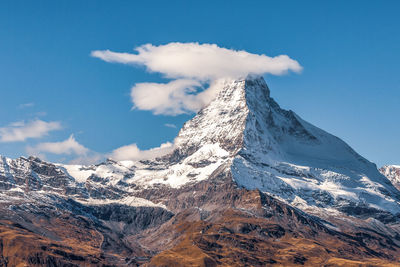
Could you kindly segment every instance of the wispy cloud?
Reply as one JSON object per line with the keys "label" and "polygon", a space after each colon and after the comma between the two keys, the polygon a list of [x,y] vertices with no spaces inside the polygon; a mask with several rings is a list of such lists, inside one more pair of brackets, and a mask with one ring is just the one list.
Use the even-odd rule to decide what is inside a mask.
{"label": "wispy cloud", "polygon": [[27,154],[45,158],[48,154],[65,155],[72,156],[72,160],[69,161],[69,164],[95,164],[107,158],[111,158],[115,160],[130,160],[135,161],[140,160],[151,159],[162,156],[173,151],[174,145],[169,142],[160,145],[161,146],[145,150],[139,149],[136,144],[132,144],[120,147],[108,153],[101,153],[91,150],[78,142],[72,134],[70,137],[63,141],[55,142],[46,142],[40,143],[34,146],[27,146],[26,149]]}
{"label": "wispy cloud", "polygon": [[27,149],[28,154],[33,155],[41,155],[44,153],[60,154],[73,155],[84,155],[88,153],[89,149],[85,147],[76,141],[73,135],[69,135],[71,136],[67,139],[63,141],[57,142],[48,142],[40,143],[37,145],[33,147],[28,146]]}
{"label": "wispy cloud", "polygon": [[113,159],[118,160],[135,160],[150,159],[162,156],[169,153],[173,151],[174,147],[173,143],[168,142],[163,144],[159,147],[152,148],[147,150],[141,150],[136,146],[138,145],[134,144],[123,146],[113,151],[108,156]]}
{"label": "wispy cloud", "polygon": [[112,62],[145,66],[149,72],[161,73],[167,78],[175,80],[168,83],[139,83],[132,87],[131,96],[134,106],[139,109],[153,111],[154,114],[161,114],[174,115],[196,111],[210,102],[217,92],[217,87],[210,86],[199,93],[195,89],[206,83],[212,84],[221,79],[245,78],[248,74],[262,75],[266,74],[281,75],[290,71],[299,72],[303,69],[300,64],[286,55],[272,57],[220,47],[214,44],[182,43],[176,43],[157,46],[150,44],[143,45],[135,49],[136,53],[120,53],[107,50],[101,51],[94,51],[90,54],[107,62]]}
{"label": "wispy cloud", "polygon": [[170,128],[176,128],[178,127],[174,124],[167,123],[163,125],[167,127]]}
{"label": "wispy cloud", "polygon": [[[169,142],[162,144],[158,147],[152,148],[146,150],[142,150],[135,144],[126,145],[118,148],[108,153],[99,153],[94,151],[88,150],[84,153],[76,157],[69,162],[71,164],[94,164],[104,160],[104,159],[109,158],[119,161],[128,160],[134,161],[152,159],[165,155],[173,151],[174,147],[172,143]],[[42,155],[42,150],[40,151],[35,151],[37,155]]]}
{"label": "wispy cloud", "polygon": [[40,120],[34,120],[29,122],[21,121],[15,122],[5,127],[0,127],[0,142],[13,142],[24,141],[29,138],[40,138],[47,135],[50,131],[59,130],[62,128],[60,122],[54,121],[48,122]]}

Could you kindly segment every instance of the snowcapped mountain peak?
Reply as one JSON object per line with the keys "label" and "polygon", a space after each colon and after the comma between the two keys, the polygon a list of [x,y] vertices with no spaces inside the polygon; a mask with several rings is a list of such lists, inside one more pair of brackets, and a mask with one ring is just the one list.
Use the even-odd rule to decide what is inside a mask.
{"label": "snowcapped mountain peak", "polygon": [[[249,189],[257,189],[298,208],[313,213],[321,213],[321,209],[328,209],[355,215],[361,208],[367,216],[382,216],[382,212],[388,217],[400,213],[400,193],[377,169],[375,165],[358,154],[342,140],[314,126],[300,118],[296,113],[282,109],[271,96],[269,88],[262,77],[249,76],[244,79],[225,80],[216,98],[192,119],[185,123],[174,142],[175,151],[158,159],[136,162],[118,162],[109,160],[101,164],[89,166],[52,164],[31,158],[11,160],[2,158],[0,165],[0,177],[3,182],[2,187],[6,189],[17,187],[43,191],[74,192],[76,199],[88,201],[110,197],[116,199],[152,188],[172,188],[177,189],[206,180],[216,179],[221,176],[231,178],[237,185]],[[61,180],[62,190],[58,189]],[[52,175],[59,178],[51,179]]]}
{"label": "snowcapped mountain peak", "polygon": [[218,143],[223,149],[233,152],[237,151],[240,147],[245,121],[248,111],[246,107],[245,90],[245,80],[236,80],[232,81],[226,81],[223,88],[219,92],[216,98],[207,106],[199,111],[197,115],[192,119],[184,124],[175,141],[176,146],[184,153],[190,153],[195,150],[200,146],[206,144],[214,144]]}
{"label": "snowcapped mountain peak", "polygon": [[[343,141],[301,119],[296,113],[282,109],[270,95],[270,90],[262,77],[249,76],[245,79],[226,81],[216,98],[193,118],[184,125],[175,141],[176,149],[167,159],[173,158],[176,165],[182,167],[187,161],[194,166],[203,166],[195,170],[201,173],[202,168],[216,169],[218,164],[226,166],[236,183],[248,189],[258,189],[304,209],[333,208],[348,212],[354,207],[366,209],[378,209],[396,213],[400,212],[399,203],[399,192],[380,174],[375,165],[361,156]],[[194,180],[180,177],[181,184]],[[210,162],[218,163],[212,166]],[[211,162],[209,158],[215,158]]]}
{"label": "snowcapped mountain peak", "polygon": [[198,112],[194,118],[184,124],[175,141],[175,143],[180,151],[193,151],[199,146],[205,144],[213,144],[217,143],[225,150],[235,153],[240,149],[243,141],[243,135],[248,114],[256,110],[265,108],[270,103],[277,105],[270,97],[270,92],[266,83],[262,77],[254,76],[248,76],[246,79],[228,80],[224,81],[223,86],[220,90],[216,98],[207,106]]}
{"label": "snowcapped mountain peak", "polygon": [[262,100],[267,101],[270,97],[270,92],[269,88],[267,84],[262,76],[256,76],[248,75],[244,81],[244,88],[247,94],[247,100],[249,96],[254,97],[260,100]]}

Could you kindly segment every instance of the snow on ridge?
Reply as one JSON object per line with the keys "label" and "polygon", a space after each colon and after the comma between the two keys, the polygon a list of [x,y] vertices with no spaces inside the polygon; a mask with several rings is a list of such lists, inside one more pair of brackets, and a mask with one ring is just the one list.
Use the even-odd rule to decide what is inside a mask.
{"label": "snow on ridge", "polygon": [[209,178],[210,175],[220,166],[226,163],[229,159],[229,153],[217,144],[204,144],[201,148],[191,155],[187,157],[182,161],[160,169],[146,168],[137,168],[135,171],[135,175],[131,178],[126,180],[126,182],[138,184],[146,187],[150,187],[157,184],[161,184],[169,186],[173,188],[179,188],[184,185],[191,182],[198,182]]}
{"label": "snow on ridge", "polygon": [[396,165],[391,164],[387,165],[382,166],[382,168],[396,168],[400,169],[400,165]]}
{"label": "snow on ridge", "polygon": [[107,161],[101,164],[93,165],[77,165],[57,164],[58,168],[59,167],[72,177],[78,182],[83,183],[87,181],[90,176],[94,175],[100,178],[107,179],[111,180],[111,184],[115,185],[119,181],[123,179],[126,175],[133,172],[134,162],[132,161],[120,161],[116,162],[112,161]]}
{"label": "snow on ridge", "polygon": [[160,207],[164,209],[168,209],[167,208],[164,204],[158,203],[157,204],[150,201],[146,199],[133,196],[128,196],[123,198],[117,199],[92,199],[94,198],[87,199],[81,200],[83,199],[78,199],[77,202],[78,202],[85,205],[99,205],[118,204],[125,205],[133,207]]}

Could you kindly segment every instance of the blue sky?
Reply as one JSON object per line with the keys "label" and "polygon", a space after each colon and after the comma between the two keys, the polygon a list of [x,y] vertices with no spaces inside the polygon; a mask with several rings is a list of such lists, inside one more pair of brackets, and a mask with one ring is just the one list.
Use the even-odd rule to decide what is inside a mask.
{"label": "blue sky", "polygon": [[[89,55],[95,50],[107,50],[134,53],[133,49],[147,43],[157,46],[175,42],[194,42],[216,44],[221,47],[271,56],[286,55],[299,62],[303,69],[301,73],[290,72],[286,75],[277,76],[266,74],[265,77],[273,96],[282,107],[293,110],[306,120],[346,141],[360,154],[379,165],[400,163],[400,125],[399,121],[400,85],[399,64],[400,22],[400,2],[392,1],[272,1],[200,1],[0,1],[0,128],[7,129],[39,121],[59,124],[47,125],[49,134],[17,140],[4,140],[0,142],[0,154],[11,157],[27,155],[27,147],[35,148],[41,144],[68,140],[71,135],[83,148],[74,143],[74,149],[67,154],[43,153],[48,160],[68,161],[87,149],[103,154],[125,145],[136,143],[140,149],[148,149],[173,140],[182,124],[194,114],[166,115],[154,115],[151,111],[132,109],[130,90],[136,83],[151,82],[169,82],[160,73],[147,73],[145,67],[108,63]],[[173,124],[178,128],[166,127],[165,124]]]}

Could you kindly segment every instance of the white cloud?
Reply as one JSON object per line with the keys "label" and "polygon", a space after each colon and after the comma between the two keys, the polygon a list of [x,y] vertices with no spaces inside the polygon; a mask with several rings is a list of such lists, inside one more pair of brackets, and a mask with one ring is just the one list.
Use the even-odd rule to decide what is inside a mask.
{"label": "white cloud", "polygon": [[163,125],[166,127],[171,128],[177,128],[177,126],[175,124],[167,123]]}
{"label": "white cloud", "polygon": [[260,75],[265,74],[282,75],[289,71],[299,72],[302,68],[298,62],[290,58],[286,55],[281,55],[274,57],[249,53],[245,51],[239,51],[220,47],[215,44],[183,43],[176,42],[164,45],[156,46],[150,44],[146,44],[136,48],[137,54],[123,53],[112,52],[108,50],[102,51],[93,51],[92,56],[100,58],[105,61],[146,66],[149,71],[161,73],[165,75],[169,78],[189,78],[203,80],[211,80],[223,77],[229,77],[233,78],[244,77],[248,74],[256,74]]}
{"label": "white cloud", "polygon": [[132,101],[135,107],[139,109],[153,111],[154,114],[160,114],[175,115],[195,111],[207,104],[215,97],[218,88],[208,88],[198,94],[197,89],[204,83],[215,84],[216,80],[225,79],[243,78],[250,74],[261,75],[265,74],[282,75],[290,71],[299,72],[303,69],[298,62],[285,55],[281,55],[274,57],[249,53],[245,51],[240,51],[219,47],[214,44],[184,43],[170,43],[165,45],[155,46],[151,44],[143,45],[135,49],[137,54],[112,52],[108,50],[102,51],[94,51],[90,54],[107,62],[112,62],[145,66],[148,71],[161,73],[167,78],[176,80],[166,83],[139,83],[132,87],[131,92]]}
{"label": "white cloud", "polygon": [[150,159],[162,156],[173,151],[174,145],[169,142],[163,144],[159,147],[152,148],[147,150],[141,150],[134,144],[123,146],[116,149],[109,153],[101,153],[90,150],[75,140],[74,136],[72,134],[68,139],[58,142],[46,142],[40,143],[35,146],[27,146],[26,148],[27,154],[37,156],[45,160],[47,154],[68,155],[74,156],[72,160],[69,161],[69,164],[84,164],[88,165],[97,163],[109,157],[115,160],[134,160],[132,161]]}
{"label": "white cloud", "polygon": [[72,134],[69,138],[63,141],[59,142],[48,142],[40,143],[37,145],[33,147],[27,147],[27,150],[28,154],[35,155],[43,155],[43,153],[61,154],[74,155],[84,155],[88,153],[89,149],[78,143],[75,139],[73,135]]}
{"label": "white cloud", "polygon": [[151,110],[155,114],[162,114],[173,115],[190,112],[190,111],[199,109],[203,104],[198,94],[194,94],[196,91],[196,86],[202,86],[199,82],[194,80],[178,79],[167,83],[139,83],[132,87],[131,92],[131,97],[134,104],[134,107],[143,110]]}
{"label": "white cloud", "polygon": [[[174,146],[171,142],[166,142],[157,147],[146,150],[140,150],[136,144],[132,144],[120,147],[116,149],[109,153],[100,153],[93,151],[88,150],[82,155],[80,155],[69,162],[69,164],[87,164],[85,165],[94,164],[100,162],[107,158],[119,161],[126,160],[130,160],[134,161],[152,159],[165,155],[173,151]],[[37,153],[41,153],[43,151],[34,151]]]}
{"label": "white cloud", "polygon": [[152,111],[154,114],[175,115],[186,113],[196,112],[209,103],[213,99],[215,98],[220,89],[224,87],[225,79],[218,79],[211,82],[208,88],[197,93],[196,85],[197,87],[201,86],[200,82],[193,80],[178,79],[167,83],[139,83],[132,87],[131,92],[131,97],[135,108]]}
{"label": "white cloud", "polygon": [[40,138],[47,135],[50,131],[57,130],[61,129],[61,124],[58,122],[52,121],[54,122],[48,122],[40,120],[35,120],[27,123],[23,121],[14,122],[9,125],[5,127],[0,128],[0,142],[11,142],[24,141],[29,138]]}
{"label": "white cloud", "polygon": [[161,144],[161,146],[160,147],[152,148],[148,150],[140,150],[137,146],[136,144],[127,145],[116,149],[109,154],[109,157],[115,160],[136,160],[151,159],[165,155],[173,151],[174,147],[173,143],[168,142],[167,143]]}

